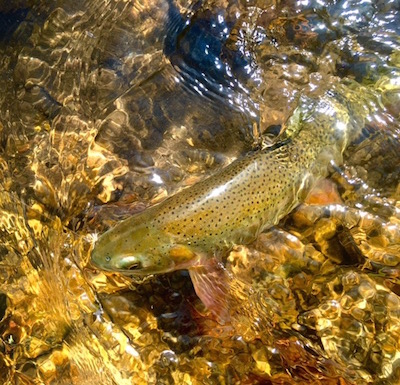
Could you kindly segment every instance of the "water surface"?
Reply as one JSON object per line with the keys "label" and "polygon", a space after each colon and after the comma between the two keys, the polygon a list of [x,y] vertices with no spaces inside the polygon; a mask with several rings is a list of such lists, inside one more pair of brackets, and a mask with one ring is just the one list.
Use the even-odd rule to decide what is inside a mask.
{"label": "water surface", "polygon": [[[0,383],[11,384],[392,384],[400,382],[400,279],[400,146],[399,142],[400,90],[400,5],[398,1],[289,1],[183,1],[60,0],[48,2],[16,1],[0,5],[0,285]],[[248,246],[238,245],[223,261],[235,278],[230,295],[232,325],[222,327],[201,304],[185,271],[133,280],[96,271],[88,262],[94,239],[113,224],[206,177],[246,153],[277,141],[302,94],[317,100],[336,83],[351,88],[370,113],[358,139],[346,150],[344,165],[330,169],[331,194],[326,188]]]}

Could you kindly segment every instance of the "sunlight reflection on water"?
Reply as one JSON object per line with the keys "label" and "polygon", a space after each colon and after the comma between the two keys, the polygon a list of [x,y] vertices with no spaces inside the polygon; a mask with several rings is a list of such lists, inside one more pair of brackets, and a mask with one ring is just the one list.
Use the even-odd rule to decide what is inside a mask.
{"label": "sunlight reflection on water", "polygon": [[[397,0],[383,1],[250,1],[156,1],[84,0],[69,2],[52,2],[14,1],[0,6],[0,198],[0,382],[7,384],[240,384],[399,383],[400,277],[399,133],[400,101],[399,4]],[[247,152],[269,146],[294,134],[287,122],[297,106],[307,100],[322,100],[325,95],[336,98],[362,134],[346,148],[343,165],[330,167],[329,181],[271,230],[265,231],[251,245],[238,245],[223,259],[232,281],[229,293],[231,324],[220,325],[197,298],[187,271],[135,278],[102,273],[89,264],[90,251],[97,236],[120,221],[213,174]],[[311,103],[299,119],[299,124],[313,114]],[[338,130],[345,127],[343,121],[337,121]]]}

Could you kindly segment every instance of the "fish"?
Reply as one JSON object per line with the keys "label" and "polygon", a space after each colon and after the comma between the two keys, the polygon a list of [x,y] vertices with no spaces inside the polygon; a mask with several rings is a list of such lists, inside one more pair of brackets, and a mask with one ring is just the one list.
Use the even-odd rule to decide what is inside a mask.
{"label": "fish", "polygon": [[236,245],[245,245],[255,240],[260,233],[275,225],[303,201],[316,183],[327,176],[330,164],[340,165],[343,160],[343,152],[360,129],[351,117],[351,111],[333,89],[317,99],[302,96],[295,111],[287,122],[285,133],[274,145],[250,153],[236,160],[207,178],[120,222],[99,237],[91,253],[91,263],[101,270],[139,276],[165,273],[183,269],[188,270],[196,293],[206,307],[221,321],[229,319],[229,310],[225,298],[229,285],[229,278],[223,264],[223,257]]}

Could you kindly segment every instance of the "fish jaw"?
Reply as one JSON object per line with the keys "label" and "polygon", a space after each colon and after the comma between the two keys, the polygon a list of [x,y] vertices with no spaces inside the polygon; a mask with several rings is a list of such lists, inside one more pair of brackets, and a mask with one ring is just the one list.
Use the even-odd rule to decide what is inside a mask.
{"label": "fish jaw", "polygon": [[[122,222],[102,235],[96,243],[91,255],[91,264],[102,270],[128,275],[144,276],[151,274],[159,274],[184,269],[188,270],[196,293],[205,306],[216,318],[219,323],[224,324],[229,323],[229,311],[227,299],[229,288],[228,275],[222,264],[213,256],[192,248],[188,244],[174,243],[172,238],[159,231],[156,237],[147,233],[143,239],[142,226],[132,227],[128,220]],[[145,238],[146,244],[142,245]]]}
{"label": "fish jaw", "polygon": [[91,254],[91,265],[102,270],[121,273],[125,275],[139,275],[160,274],[182,269],[187,269],[198,263],[199,259],[198,254],[187,245],[180,242],[174,235],[164,232],[160,229],[148,226],[148,218],[139,216],[125,220],[103,234],[99,238],[95,244]]}
{"label": "fish jaw", "polygon": [[155,231],[149,231],[145,221],[139,216],[123,221],[100,236],[95,244],[91,254],[91,263],[96,267],[103,270],[122,273],[129,275],[143,275],[171,271],[174,267],[173,259],[168,258],[168,247],[169,238],[160,234],[155,234]]}

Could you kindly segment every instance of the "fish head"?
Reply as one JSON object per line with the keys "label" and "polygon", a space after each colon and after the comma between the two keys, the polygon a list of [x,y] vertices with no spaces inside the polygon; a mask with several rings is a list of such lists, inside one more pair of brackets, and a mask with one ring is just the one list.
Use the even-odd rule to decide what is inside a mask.
{"label": "fish head", "polygon": [[177,243],[173,235],[166,233],[161,230],[151,226],[145,221],[134,222],[127,220],[122,222],[99,237],[93,249],[91,256],[91,263],[96,267],[103,270],[122,273],[128,275],[143,275],[163,273],[190,267],[195,263],[196,255],[187,245]]}

